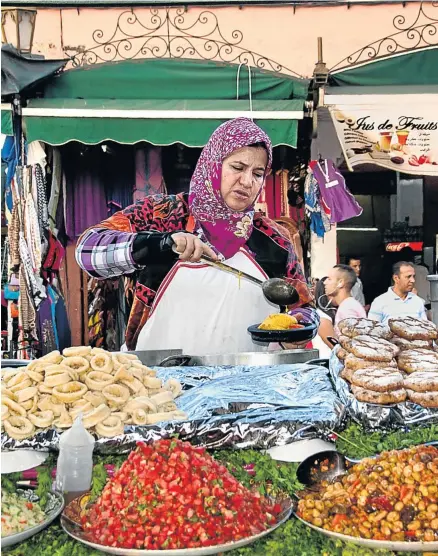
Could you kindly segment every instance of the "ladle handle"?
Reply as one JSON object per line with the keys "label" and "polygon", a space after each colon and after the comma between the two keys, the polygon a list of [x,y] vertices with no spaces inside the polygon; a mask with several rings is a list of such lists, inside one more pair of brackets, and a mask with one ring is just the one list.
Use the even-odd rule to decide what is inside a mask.
{"label": "ladle handle", "polygon": [[238,270],[226,264],[219,261],[215,261],[206,255],[201,255],[201,261],[211,266],[234,275],[239,278],[243,278],[256,284],[261,287],[264,282],[244,272]]}
{"label": "ladle handle", "polygon": [[[225,272],[232,274],[239,278],[243,278],[261,287],[264,282],[244,272],[242,272],[222,262],[213,260],[213,259],[206,255],[201,255],[200,261]],[[177,251],[176,244],[171,249],[177,254],[182,254]]]}

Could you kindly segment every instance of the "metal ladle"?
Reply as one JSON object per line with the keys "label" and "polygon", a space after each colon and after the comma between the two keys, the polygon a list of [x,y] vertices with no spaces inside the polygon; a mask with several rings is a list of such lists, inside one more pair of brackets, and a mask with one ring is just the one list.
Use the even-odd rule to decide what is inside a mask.
{"label": "metal ladle", "polygon": [[286,280],[278,278],[273,278],[263,281],[252,276],[244,272],[238,270],[222,262],[216,261],[205,255],[203,255],[200,260],[211,266],[234,275],[239,278],[245,279],[261,287],[264,297],[270,302],[276,305],[283,306],[287,306],[296,303],[299,298],[298,294],[295,288],[289,283]]}
{"label": "metal ladle", "polygon": [[[273,278],[263,281],[219,261],[216,261],[206,255],[202,255],[200,261],[225,272],[235,275],[236,277],[245,279],[261,287],[265,298],[270,302],[276,305],[282,306],[286,306],[294,304],[300,299],[297,291],[290,283],[283,279],[279,278]],[[175,253],[180,254],[174,245],[172,248]]]}

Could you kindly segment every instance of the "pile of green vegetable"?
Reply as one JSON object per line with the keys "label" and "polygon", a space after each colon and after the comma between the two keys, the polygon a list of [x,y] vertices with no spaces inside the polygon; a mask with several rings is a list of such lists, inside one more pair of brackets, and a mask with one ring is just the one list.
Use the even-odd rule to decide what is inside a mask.
{"label": "pile of green vegetable", "polygon": [[[392,555],[387,551],[376,551],[330,539],[310,529],[296,519],[291,519],[284,525],[260,541],[247,547],[227,553],[231,556],[243,555],[254,556],[353,556]],[[256,485],[263,494],[281,492],[285,492],[291,495],[302,487],[296,479],[297,464],[275,462],[267,455],[254,450],[229,451],[221,450],[214,453],[214,457],[224,463],[240,482],[248,486]],[[417,428],[407,432],[395,432],[391,434],[377,433],[365,433],[359,426],[352,424],[338,436],[336,443],[338,450],[350,457],[359,458],[374,455],[382,451],[405,447],[438,440],[438,426],[434,425],[428,428]],[[30,540],[3,552],[12,556],[98,556],[102,553],[90,549],[74,541],[63,532],[59,525],[55,524]],[[105,465],[111,464],[118,468],[126,456],[105,456],[97,458],[93,473],[92,492],[93,497],[97,497],[103,488],[107,478],[107,471]],[[39,473],[39,494],[44,497],[44,490],[50,482],[51,464],[46,464]],[[2,488],[7,484],[2,475]],[[11,485],[15,482],[9,481]]]}

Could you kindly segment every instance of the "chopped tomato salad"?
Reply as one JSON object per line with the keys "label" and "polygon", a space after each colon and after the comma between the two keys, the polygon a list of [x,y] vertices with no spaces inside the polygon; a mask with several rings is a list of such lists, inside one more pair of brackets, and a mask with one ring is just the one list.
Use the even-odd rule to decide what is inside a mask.
{"label": "chopped tomato salad", "polygon": [[252,536],[274,526],[281,511],[280,505],[272,503],[257,492],[250,491],[237,481],[224,466],[215,461],[204,449],[174,439],[157,441],[152,444],[138,443],[136,450],[131,453],[121,467],[107,483],[101,495],[83,518],[82,525],[96,543],[113,547],[145,549],[167,549],[192,548],[223,544]]}

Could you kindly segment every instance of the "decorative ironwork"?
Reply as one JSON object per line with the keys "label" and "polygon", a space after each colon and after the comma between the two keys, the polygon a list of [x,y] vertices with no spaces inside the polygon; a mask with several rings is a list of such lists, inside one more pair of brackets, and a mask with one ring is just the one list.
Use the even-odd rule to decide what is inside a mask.
{"label": "decorative ironwork", "polygon": [[408,24],[404,15],[397,15],[393,21],[393,25],[397,32],[373,42],[358,50],[341,61],[331,68],[331,72],[351,66],[355,66],[365,62],[388,57],[398,53],[403,53],[420,49],[438,46],[438,10],[432,14],[431,12],[433,8],[438,8],[438,2],[421,2],[418,13],[415,19],[412,23]]}
{"label": "decorative ironwork", "polygon": [[118,18],[116,28],[109,37],[102,29],[95,30],[92,35],[95,45],[72,56],[73,67],[119,60],[129,60],[141,58],[181,58],[198,59],[249,65],[255,67],[298,77],[302,76],[267,57],[247,49],[242,45],[244,38],[242,31],[233,29],[228,40],[220,29],[218,18],[213,12],[205,11],[199,14],[194,22],[186,21],[189,15],[184,8],[166,9],[150,9],[148,21],[141,20],[134,10],[122,12]]}

